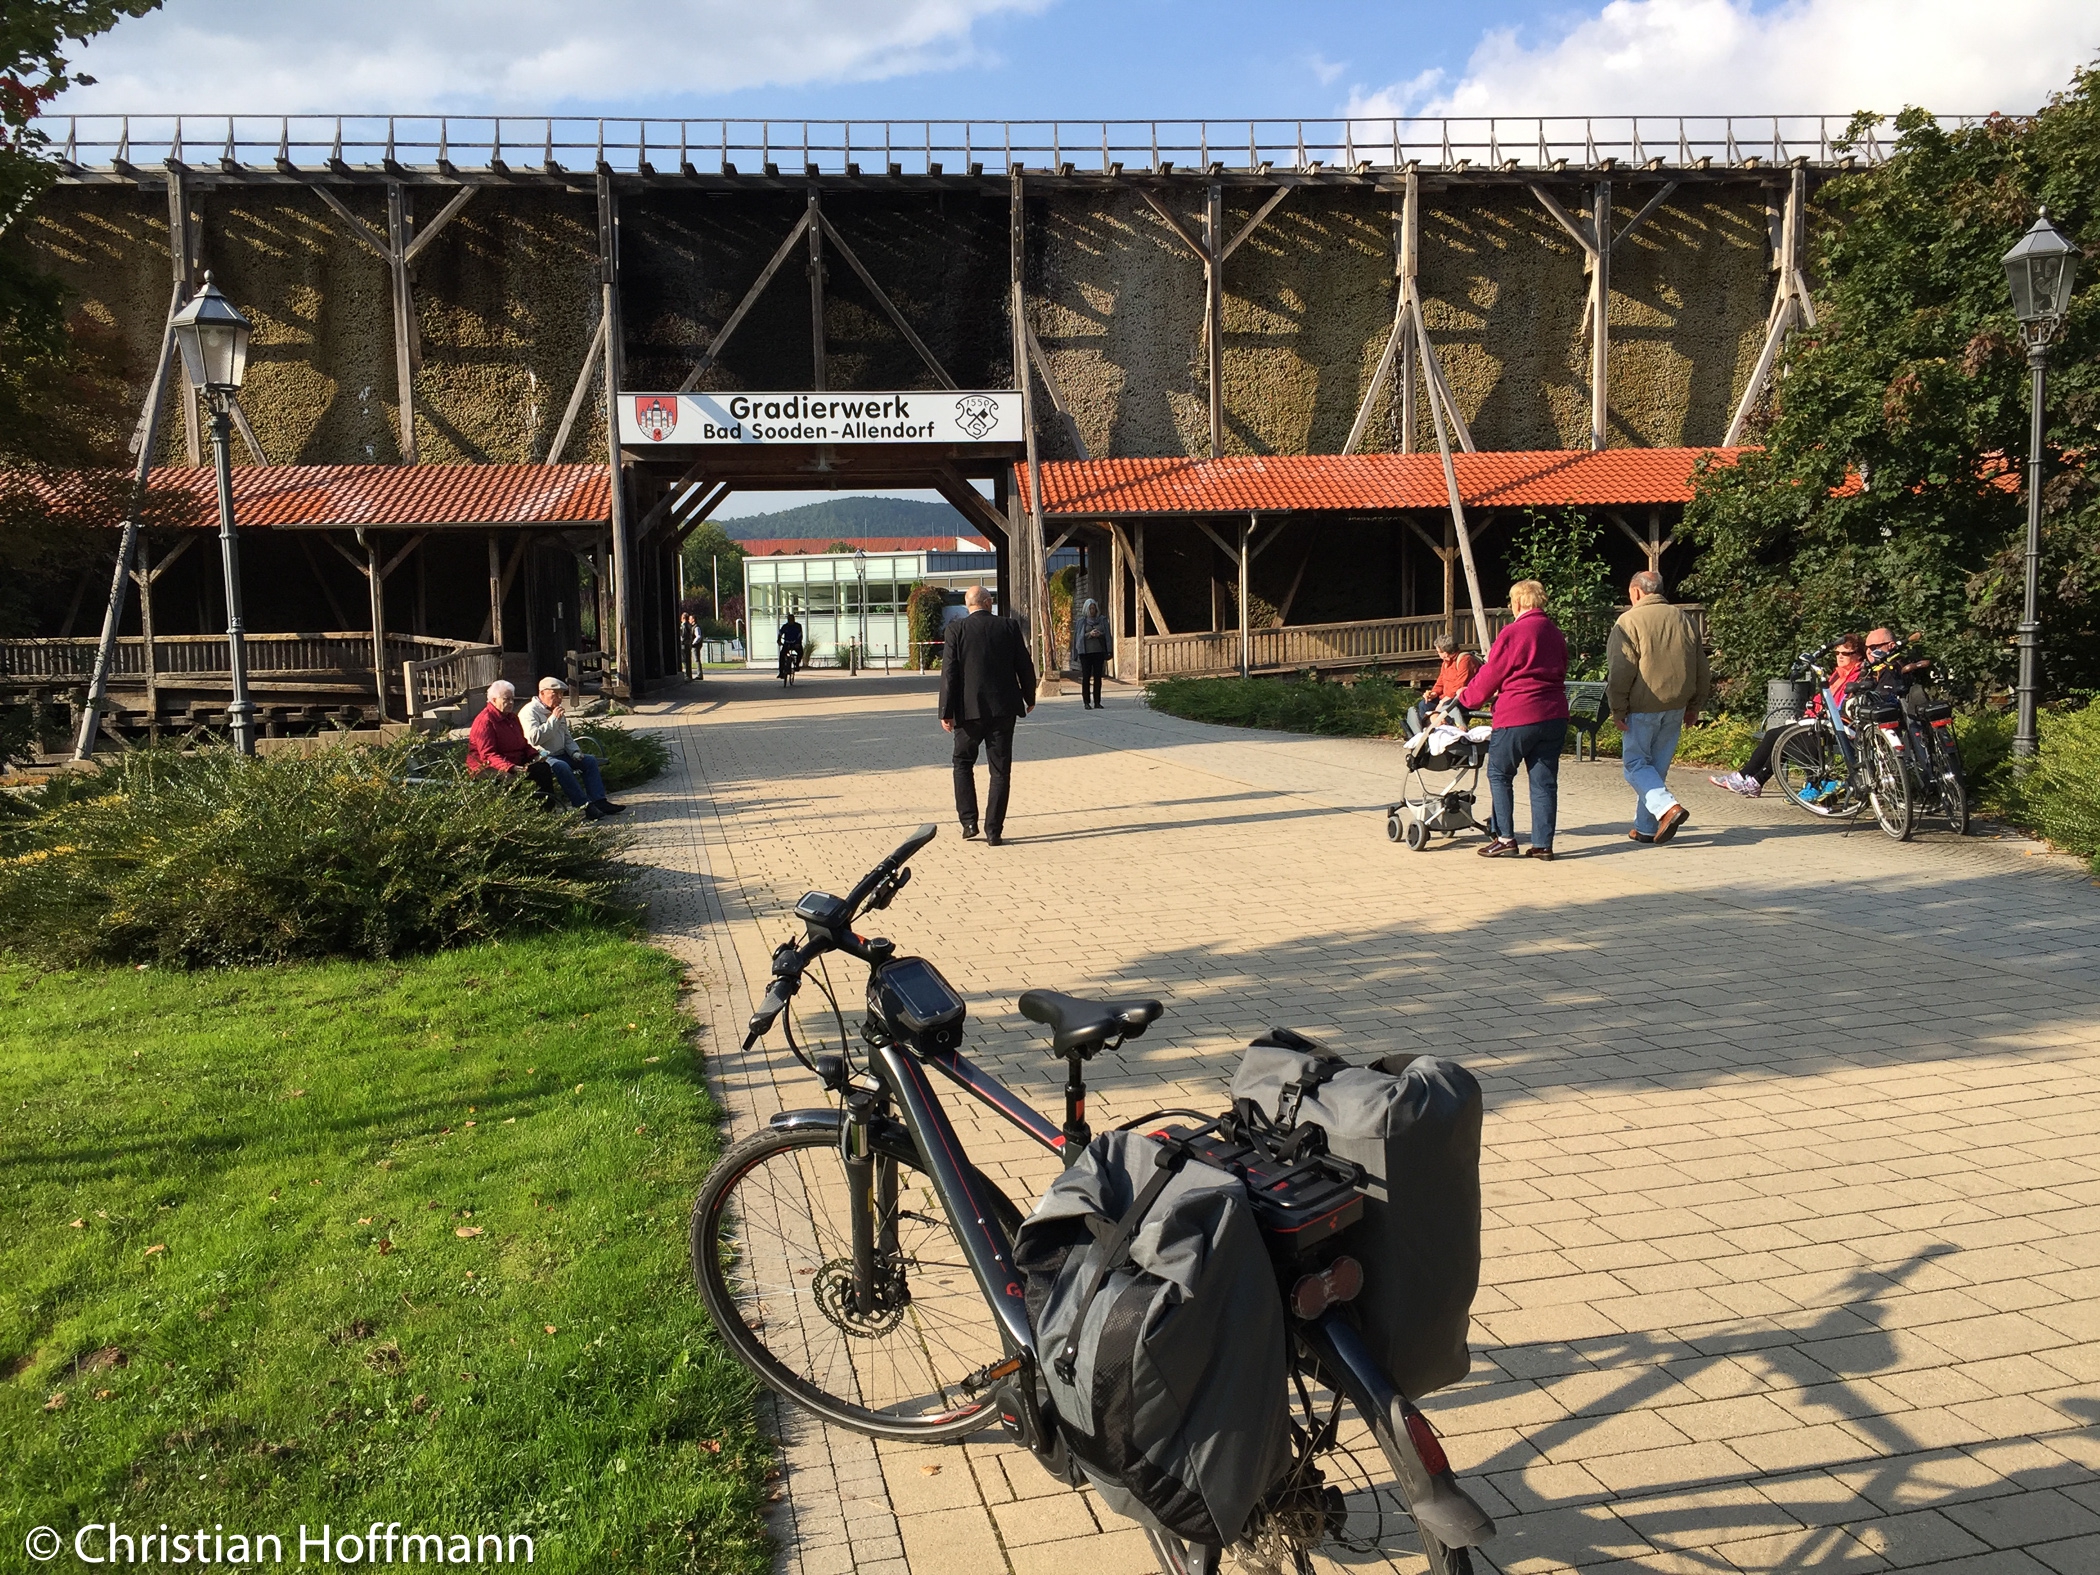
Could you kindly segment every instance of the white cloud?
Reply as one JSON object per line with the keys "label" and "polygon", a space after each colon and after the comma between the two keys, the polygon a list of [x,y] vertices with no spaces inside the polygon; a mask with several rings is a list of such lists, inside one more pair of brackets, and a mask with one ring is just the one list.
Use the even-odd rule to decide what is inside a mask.
{"label": "white cloud", "polygon": [[1456,81],[1434,70],[1380,89],[1353,89],[1349,112],[1369,115],[1714,114],[1890,112],[1914,104],[1941,113],[2029,112],[2066,84],[2075,68],[2100,54],[2100,12],[2087,0],[1806,0],[1761,9],[1747,0],[1611,0],[1602,10],[1546,35],[1497,28],[1484,36]]}
{"label": "white cloud", "polygon": [[405,109],[534,113],[577,99],[606,104],[760,87],[878,79],[967,64],[978,57],[973,27],[993,14],[1040,11],[1054,0],[629,0],[266,0],[182,0],[142,19],[127,21],[78,52],[77,63],[98,81],[65,94],[58,111],[306,113]]}
{"label": "white cloud", "polygon": [[1308,57],[1307,64],[1315,79],[1323,86],[1329,85],[1339,78],[1347,69],[1347,63],[1331,61],[1316,53]]}

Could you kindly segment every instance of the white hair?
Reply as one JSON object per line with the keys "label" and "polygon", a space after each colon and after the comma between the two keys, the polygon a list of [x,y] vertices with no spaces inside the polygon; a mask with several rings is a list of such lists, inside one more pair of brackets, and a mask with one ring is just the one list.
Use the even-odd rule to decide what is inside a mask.
{"label": "white hair", "polygon": [[1099,609],[1097,601],[1088,597],[1082,604],[1082,610],[1085,615],[1090,616],[1098,615]]}
{"label": "white hair", "polygon": [[516,693],[515,687],[509,680],[499,679],[488,686],[486,693],[487,700],[492,704],[503,698],[514,698]]}

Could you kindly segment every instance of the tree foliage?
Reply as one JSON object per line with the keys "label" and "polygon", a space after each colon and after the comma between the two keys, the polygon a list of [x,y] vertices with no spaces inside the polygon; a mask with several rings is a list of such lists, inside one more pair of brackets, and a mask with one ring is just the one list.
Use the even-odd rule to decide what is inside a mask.
{"label": "tree foliage", "polygon": [[1594,516],[1576,507],[1551,511],[1527,510],[1517,525],[1507,560],[1513,580],[1534,579],[1544,585],[1549,613],[1562,628],[1570,646],[1569,678],[1596,679],[1604,676],[1609,631],[1616,614],[1610,567],[1600,549],[1602,525]]}
{"label": "tree foliage", "polygon": [[[1832,181],[1818,194],[1819,236],[1813,256],[1819,326],[1795,336],[1784,358],[1761,450],[1703,470],[1681,534],[1703,552],[1689,588],[1707,604],[1717,663],[1733,703],[1751,706],[1793,653],[1844,629],[1882,624],[1924,633],[1937,653],[1973,680],[2002,684],[2013,670],[2012,634],[2020,616],[2029,404],[2027,360],[1999,261],[2045,203],[2053,220],[2092,254],[2100,241],[2100,67],[2085,70],[2038,115],[1947,130],[1917,109],[1896,117],[1897,150],[1883,165]],[[2100,434],[2100,310],[2090,261],[2050,361],[2042,603],[2045,692],[2059,693],[2100,683],[2100,493],[2092,460]]]}

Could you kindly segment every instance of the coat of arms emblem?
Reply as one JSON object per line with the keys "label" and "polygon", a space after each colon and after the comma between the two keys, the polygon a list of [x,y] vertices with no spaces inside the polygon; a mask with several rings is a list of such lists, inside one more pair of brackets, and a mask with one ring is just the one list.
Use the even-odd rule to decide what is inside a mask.
{"label": "coat of arms emblem", "polygon": [[972,394],[958,400],[956,408],[958,425],[974,439],[982,439],[998,422],[998,406],[992,398],[981,394]]}
{"label": "coat of arms emblem", "polygon": [[678,418],[677,401],[674,395],[642,395],[635,398],[635,417],[637,425],[653,441],[660,442],[666,439],[675,428]]}

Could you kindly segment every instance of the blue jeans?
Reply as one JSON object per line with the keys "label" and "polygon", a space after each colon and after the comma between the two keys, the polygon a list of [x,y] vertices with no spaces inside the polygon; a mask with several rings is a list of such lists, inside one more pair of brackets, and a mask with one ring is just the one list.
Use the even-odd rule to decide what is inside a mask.
{"label": "blue jeans", "polygon": [[1660,712],[1634,712],[1621,719],[1623,746],[1622,770],[1625,779],[1637,794],[1634,829],[1644,835],[1654,835],[1660,817],[1679,802],[1664,784],[1676,751],[1683,723],[1683,710]]}
{"label": "blue jeans", "polygon": [[586,803],[605,799],[598,761],[590,755],[580,753],[573,762],[558,756],[549,756],[546,763],[573,807],[583,807]]}
{"label": "blue jeans", "polygon": [[1558,768],[1568,725],[1564,718],[1492,730],[1487,765],[1491,802],[1491,835],[1514,841],[1514,778],[1520,763],[1528,768],[1530,807],[1530,846],[1551,849],[1556,828]]}

